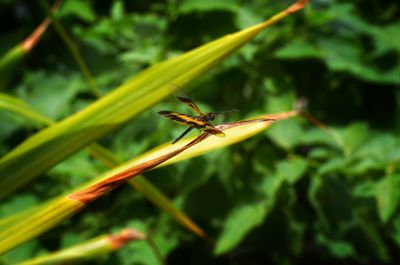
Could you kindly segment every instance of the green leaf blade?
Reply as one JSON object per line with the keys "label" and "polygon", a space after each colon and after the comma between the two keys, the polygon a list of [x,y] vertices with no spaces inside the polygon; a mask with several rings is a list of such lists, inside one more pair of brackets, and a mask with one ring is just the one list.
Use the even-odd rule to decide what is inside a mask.
{"label": "green leaf blade", "polygon": [[[112,92],[79,112],[39,132],[24,142],[0,160],[0,186],[4,187],[0,194],[3,198],[13,191],[75,152],[120,126],[138,113],[153,105],[177,89],[177,85],[182,85],[210,69],[254,37],[263,29],[272,23],[268,21],[235,33],[228,35],[184,54],[161,63],[147,69]],[[281,19],[282,15],[274,20],[275,21]]]}

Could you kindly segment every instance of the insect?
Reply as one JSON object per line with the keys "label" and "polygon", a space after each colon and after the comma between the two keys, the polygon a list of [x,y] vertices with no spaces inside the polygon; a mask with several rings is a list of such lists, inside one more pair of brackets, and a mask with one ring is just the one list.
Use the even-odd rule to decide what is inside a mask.
{"label": "insect", "polygon": [[190,107],[197,116],[195,115],[182,114],[169,111],[161,111],[157,113],[171,119],[172,120],[182,124],[190,126],[177,138],[172,142],[173,144],[177,142],[188,133],[195,128],[199,129],[204,132],[220,137],[224,137],[226,135],[222,131],[214,127],[211,123],[215,118],[217,114],[220,114],[238,111],[236,110],[232,110],[221,112],[216,112],[202,113],[199,108],[191,99],[183,97],[177,96],[177,99],[186,104]]}

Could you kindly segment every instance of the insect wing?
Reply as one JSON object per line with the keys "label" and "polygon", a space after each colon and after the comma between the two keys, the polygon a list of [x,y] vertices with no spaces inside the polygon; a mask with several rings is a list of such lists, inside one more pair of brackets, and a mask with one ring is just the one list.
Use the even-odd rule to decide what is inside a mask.
{"label": "insect wing", "polygon": [[219,130],[215,128],[210,126],[206,128],[205,127],[204,132],[206,132],[213,135],[221,137],[224,137],[225,135],[225,133],[220,130]]}
{"label": "insect wing", "polygon": [[169,117],[168,116],[168,115],[173,114],[174,114],[174,112],[168,111],[159,111],[158,114],[165,116]]}
{"label": "insect wing", "polygon": [[169,118],[172,120],[182,124],[191,125],[195,127],[200,128],[205,127],[206,123],[200,120],[198,120],[188,115],[177,113],[169,111],[160,111],[159,114]]}
{"label": "insect wing", "polygon": [[183,97],[177,96],[178,99],[182,102],[188,105],[196,114],[201,115],[203,114],[200,110],[199,108],[191,99]]}

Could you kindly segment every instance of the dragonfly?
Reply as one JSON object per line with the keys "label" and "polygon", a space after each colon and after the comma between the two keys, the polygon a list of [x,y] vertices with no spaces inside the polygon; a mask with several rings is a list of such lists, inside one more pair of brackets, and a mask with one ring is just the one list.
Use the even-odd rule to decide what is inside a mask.
{"label": "dragonfly", "polygon": [[171,143],[174,144],[184,137],[188,133],[195,128],[199,129],[199,130],[216,136],[223,137],[225,136],[224,132],[214,127],[211,122],[213,121],[218,114],[233,112],[237,112],[239,110],[231,110],[220,112],[215,112],[203,113],[195,103],[190,99],[185,97],[177,96],[177,99],[187,105],[197,115],[191,115],[178,113],[170,111],[160,111],[157,113],[174,121],[186,125],[190,126],[177,138]]}

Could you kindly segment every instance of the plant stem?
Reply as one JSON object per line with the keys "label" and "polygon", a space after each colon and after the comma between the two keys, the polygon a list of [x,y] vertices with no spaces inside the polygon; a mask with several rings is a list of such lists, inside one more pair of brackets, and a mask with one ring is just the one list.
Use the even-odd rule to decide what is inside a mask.
{"label": "plant stem", "polygon": [[95,96],[99,98],[102,96],[95,81],[91,73],[89,68],[83,59],[78,50],[77,46],[73,40],[68,34],[62,25],[58,20],[49,6],[46,0],[39,0],[45,10],[47,15],[51,18],[53,22],[52,24],[61,38],[65,43],[79,67],[84,77],[88,83],[90,88]]}

